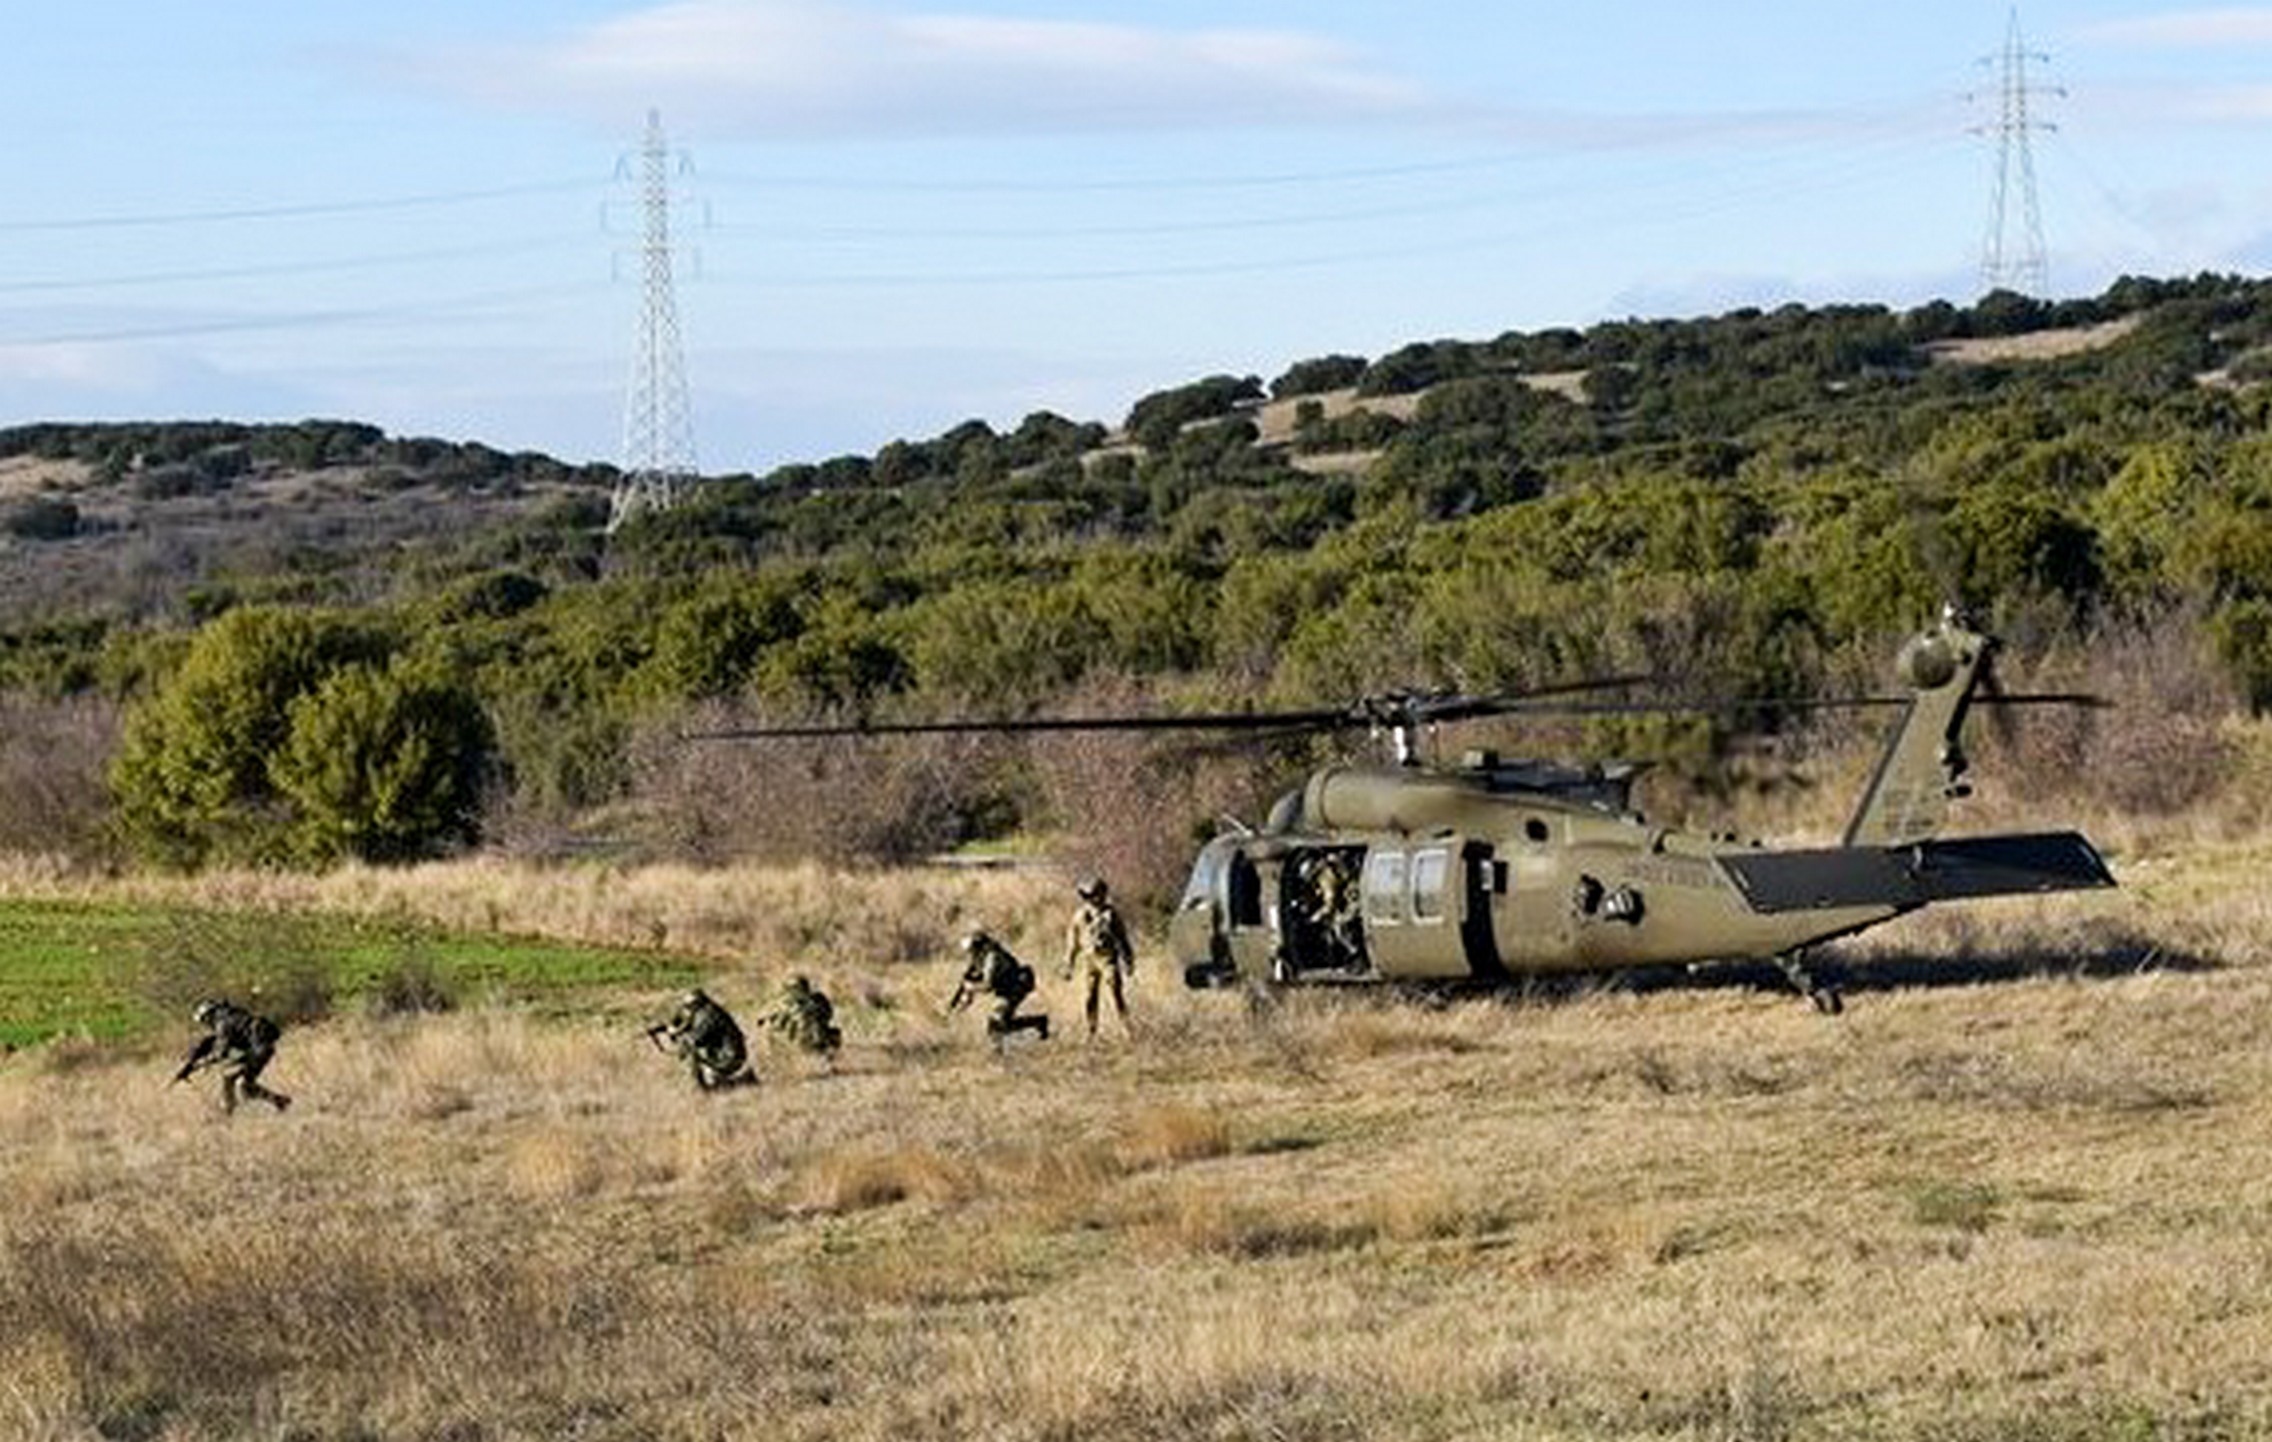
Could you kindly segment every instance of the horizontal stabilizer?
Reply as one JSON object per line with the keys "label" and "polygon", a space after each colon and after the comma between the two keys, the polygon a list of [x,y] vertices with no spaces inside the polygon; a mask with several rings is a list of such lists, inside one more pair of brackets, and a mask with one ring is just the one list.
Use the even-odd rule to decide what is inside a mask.
{"label": "horizontal stabilizer", "polygon": [[1724,855],[1718,858],[1755,912],[1768,913],[1883,905],[1906,909],[1938,901],[2107,887],[2115,883],[2092,844],[2077,832],[2056,832],[1929,840],[1893,847],[1855,847]]}

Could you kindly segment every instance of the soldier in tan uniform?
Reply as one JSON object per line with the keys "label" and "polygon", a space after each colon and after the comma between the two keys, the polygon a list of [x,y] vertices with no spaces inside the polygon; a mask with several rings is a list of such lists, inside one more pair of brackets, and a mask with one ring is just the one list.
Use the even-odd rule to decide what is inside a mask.
{"label": "soldier in tan uniform", "polygon": [[1107,983],[1124,1031],[1132,1033],[1125,999],[1124,978],[1134,968],[1134,952],[1125,923],[1110,900],[1107,884],[1102,878],[1092,877],[1081,882],[1075,889],[1082,902],[1070,924],[1063,975],[1072,980],[1079,969],[1084,980],[1084,1006],[1088,1035],[1093,1039],[1097,1031],[1101,989]]}

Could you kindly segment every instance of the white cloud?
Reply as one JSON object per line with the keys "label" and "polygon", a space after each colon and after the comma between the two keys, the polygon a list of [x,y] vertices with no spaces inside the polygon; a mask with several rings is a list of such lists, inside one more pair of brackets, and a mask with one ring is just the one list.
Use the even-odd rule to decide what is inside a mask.
{"label": "white cloud", "polygon": [[2078,34],[2082,42],[2109,46],[2181,49],[2251,45],[2272,45],[2272,7],[2227,7],[2108,21],[2084,27]]}
{"label": "white cloud", "polygon": [[1324,37],[1286,30],[1176,29],[960,14],[904,14],[837,0],[678,0],[604,21],[512,53],[490,51],[416,63],[425,78],[509,104],[603,109],[612,116],[666,99],[672,115],[693,117],[706,131],[763,137],[1133,129],[1328,120],[1414,112],[1428,106],[1420,92]]}

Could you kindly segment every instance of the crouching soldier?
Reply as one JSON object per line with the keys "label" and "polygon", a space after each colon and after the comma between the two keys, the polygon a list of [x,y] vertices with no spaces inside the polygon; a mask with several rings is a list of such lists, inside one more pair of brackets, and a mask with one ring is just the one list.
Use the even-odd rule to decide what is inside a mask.
{"label": "crouching soldier", "polygon": [[1018,1008],[1035,988],[1034,971],[983,930],[971,932],[963,944],[969,962],[947,1007],[950,1013],[962,1010],[980,991],[994,998],[994,1010],[987,1022],[987,1034],[998,1045],[1016,1031],[1033,1030],[1044,1040],[1049,1037],[1050,1021],[1046,1015],[1017,1016]]}
{"label": "crouching soldier", "polygon": [[707,1091],[756,1082],[755,1075],[747,1071],[747,1044],[741,1028],[729,1012],[698,989],[687,992],[670,1018],[649,1027],[646,1035],[659,1048],[685,1059],[698,1086]]}
{"label": "crouching soldier", "polygon": [[225,1112],[233,1114],[242,1098],[265,1100],[280,1112],[290,1105],[291,1098],[262,1086],[257,1078],[273,1058],[281,1028],[272,1020],[248,1011],[220,998],[200,1001],[193,1010],[193,1019],[207,1031],[192,1047],[172,1079],[178,1084],[205,1067],[220,1067],[222,1074],[222,1100]]}
{"label": "crouching soldier", "polygon": [[798,974],[791,979],[777,1004],[764,1020],[771,1029],[807,1052],[831,1059],[842,1043],[841,1030],[833,1023],[833,1004],[826,994],[813,986],[804,975]]}

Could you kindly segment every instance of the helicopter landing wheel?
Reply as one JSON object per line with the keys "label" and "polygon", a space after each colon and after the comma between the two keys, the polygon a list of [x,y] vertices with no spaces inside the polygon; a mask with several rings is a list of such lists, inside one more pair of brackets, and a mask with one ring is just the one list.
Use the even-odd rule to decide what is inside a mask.
{"label": "helicopter landing wheel", "polygon": [[1818,1013],[1833,1016],[1841,1014],[1843,1010],[1842,994],[1833,986],[1817,986],[1809,991],[1808,998]]}

